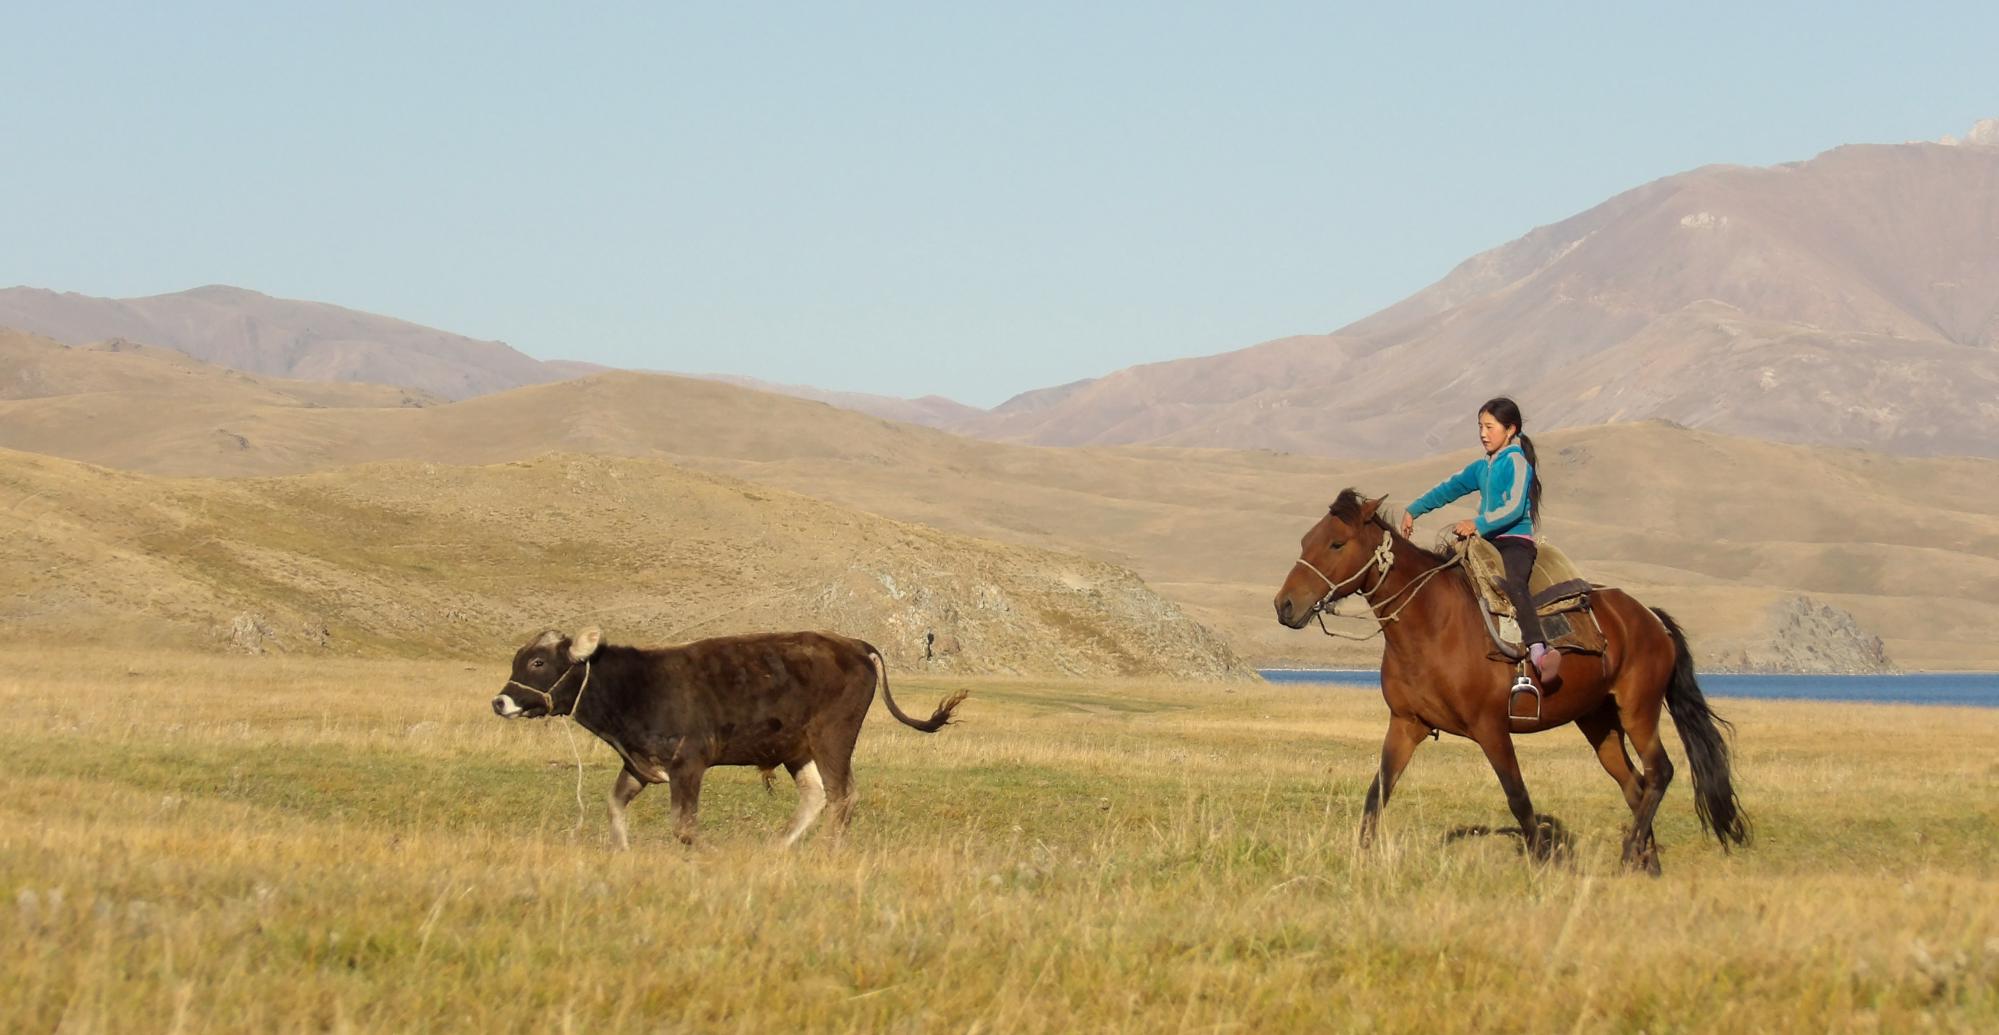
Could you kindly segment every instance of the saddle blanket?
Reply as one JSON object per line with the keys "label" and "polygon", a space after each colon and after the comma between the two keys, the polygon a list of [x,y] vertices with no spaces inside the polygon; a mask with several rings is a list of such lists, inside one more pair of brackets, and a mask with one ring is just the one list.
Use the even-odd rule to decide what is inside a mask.
{"label": "saddle blanket", "polygon": [[[1591,593],[1599,587],[1588,581],[1570,559],[1556,547],[1538,544],[1536,562],[1529,579],[1529,593],[1551,647],[1570,653],[1602,654],[1607,644],[1591,608]],[[1498,649],[1497,654],[1507,660],[1516,660],[1525,655],[1513,606],[1503,590],[1504,565],[1496,546],[1476,535],[1458,542],[1467,577],[1485,606],[1487,629]]]}

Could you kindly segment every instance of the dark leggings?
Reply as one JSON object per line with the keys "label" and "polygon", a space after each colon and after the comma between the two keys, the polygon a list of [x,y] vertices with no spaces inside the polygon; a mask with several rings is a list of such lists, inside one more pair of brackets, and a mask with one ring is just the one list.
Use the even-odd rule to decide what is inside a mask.
{"label": "dark leggings", "polygon": [[1504,569],[1503,587],[1514,608],[1524,646],[1545,641],[1539,617],[1532,605],[1528,589],[1529,579],[1538,551],[1534,540],[1507,536],[1491,540],[1501,555]]}

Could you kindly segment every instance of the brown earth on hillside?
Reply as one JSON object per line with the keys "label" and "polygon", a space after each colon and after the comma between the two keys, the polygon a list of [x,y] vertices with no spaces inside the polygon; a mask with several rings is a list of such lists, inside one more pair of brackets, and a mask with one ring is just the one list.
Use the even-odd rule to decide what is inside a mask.
{"label": "brown earth on hillside", "polygon": [[[424,409],[251,408],[225,421],[192,417],[178,405],[128,405],[82,422],[34,400],[0,404],[0,446],[37,449],[99,464],[162,474],[232,476],[323,471],[386,459],[484,465],[532,457],[546,450],[662,459],[961,534],[1089,556],[1126,568],[1257,662],[1371,665],[1379,651],[1277,626],[1269,599],[1295,555],[1297,538],[1345,484],[1405,501],[1471,459],[1464,451],[1402,463],[1342,461],[1258,451],[1033,448],[976,441],[807,402],[694,379],[616,373]],[[1999,461],[1914,458],[1757,442],[1650,423],[1553,432],[1540,440],[1548,492],[1547,533],[1598,577],[1672,610],[1689,630],[1703,664],[1735,666],[1745,651],[1760,658],[1782,634],[1771,606],[1799,594],[1846,611],[1902,665],[1920,669],[1999,668],[1990,630],[1999,626]],[[208,448],[217,426],[240,433],[242,445]],[[1424,521],[1425,536],[1457,510]]]}
{"label": "brown earth on hillside", "polygon": [[1215,356],[1138,366],[1089,381],[1026,394],[954,429],[1003,440],[1055,445],[1124,444],[1266,448],[1338,456],[1416,457],[1462,443],[1480,402],[1501,393],[1520,400],[1534,430],[1656,418],[1730,434],[1912,454],[1999,456],[1999,160],[1999,147],[1969,143],[1842,147],[1806,161],[1767,168],[1711,166],[1662,179],[1465,261],[1442,280],[1405,300],[1331,334],[1288,338]]}
{"label": "brown earth on hillside", "polygon": [[146,644],[258,652],[502,656],[540,627],[598,625],[617,643],[670,643],[726,633],[796,628],[829,628],[874,642],[898,669],[948,673],[1244,679],[1250,674],[1225,643],[1121,568],[1069,554],[977,540],[653,461],[556,455],[477,469],[422,463],[371,465],[286,479],[186,480],[150,478],[32,454],[0,451],[0,619],[15,635],[65,643]]}

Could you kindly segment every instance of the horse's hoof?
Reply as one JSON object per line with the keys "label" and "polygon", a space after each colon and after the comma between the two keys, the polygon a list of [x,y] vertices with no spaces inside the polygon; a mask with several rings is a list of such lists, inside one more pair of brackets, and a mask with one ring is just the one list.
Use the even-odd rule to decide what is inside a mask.
{"label": "horse's hoof", "polygon": [[1635,872],[1643,872],[1655,878],[1661,876],[1659,854],[1656,844],[1649,844],[1641,848],[1627,844],[1622,855],[1622,865],[1625,870]]}

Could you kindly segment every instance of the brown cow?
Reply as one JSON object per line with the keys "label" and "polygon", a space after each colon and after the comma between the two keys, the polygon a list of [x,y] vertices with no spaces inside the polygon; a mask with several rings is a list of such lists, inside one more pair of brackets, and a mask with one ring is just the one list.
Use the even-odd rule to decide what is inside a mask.
{"label": "brown cow", "polygon": [[707,768],[719,765],[785,766],[799,788],[800,802],[782,842],[788,847],[802,836],[831,797],[836,834],[846,828],[852,803],[851,757],[878,682],[891,715],[912,728],[931,733],[949,723],[965,691],[945,699],[927,721],[912,720],[893,702],[880,652],[865,642],[829,633],[800,632],[715,638],[673,647],[644,649],[603,643],[599,630],[590,627],[570,639],[555,629],[545,632],[516,652],[511,678],[491,705],[505,719],[567,715],[614,748],[625,764],[608,797],[614,846],[628,848],[626,808],[646,785],[668,782],[679,839],[692,843],[702,777]]}

